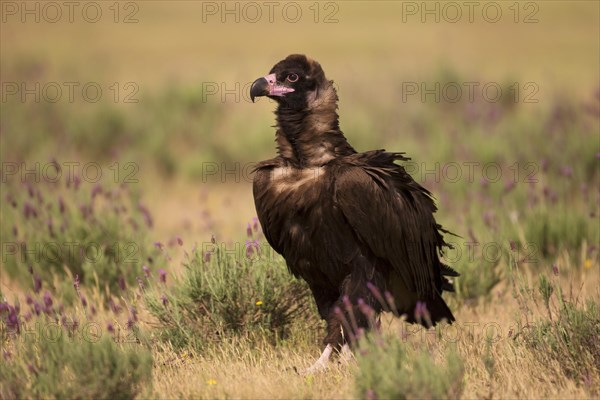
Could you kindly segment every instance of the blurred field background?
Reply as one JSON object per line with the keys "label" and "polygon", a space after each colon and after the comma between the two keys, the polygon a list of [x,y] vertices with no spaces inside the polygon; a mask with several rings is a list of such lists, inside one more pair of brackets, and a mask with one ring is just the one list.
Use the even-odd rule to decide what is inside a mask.
{"label": "blurred field background", "polygon": [[[2,197],[2,337],[3,357],[1,397],[52,397],[105,395],[109,388],[124,397],[419,397],[424,398],[597,397],[600,389],[599,248],[600,234],[600,5],[589,1],[477,2],[471,21],[463,3],[367,1],[273,3],[273,23],[266,2],[141,1],[78,3],[71,23],[67,7],[58,2],[62,15],[54,23],[55,9],[46,2],[1,2],[0,42]],[[291,368],[308,366],[318,354],[321,329],[305,287],[287,275],[282,260],[269,250],[253,220],[255,214],[251,191],[251,163],[274,156],[273,102],[263,99],[252,105],[248,97],[249,84],[290,53],[304,53],[319,61],[338,89],[341,128],[358,151],[380,148],[406,152],[415,162],[406,166],[416,179],[434,192],[440,207],[438,221],[462,237],[447,258],[462,274],[456,295],[448,297],[458,321],[459,340],[412,334],[397,347],[398,334],[387,339],[382,360],[376,346],[357,360],[315,377],[298,377]],[[102,347],[81,340],[58,342],[73,352],[57,350],[52,342],[22,340],[14,331],[38,329],[35,321],[59,321],[62,328],[73,321],[98,323]],[[77,376],[83,350],[123,367],[107,378],[102,364],[89,376]],[[67,174],[69,163],[98,166],[103,176],[95,183],[76,166],[74,177]],[[101,249],[92,263],[89,254],[68,255],[64,242]],[[423,95],[422,90],[455,83],[464,90],[455,102],[454,92]],[[489,102],[480,88],[487,84],[502,88],[503,98]],[[103,91],[97,102],[86,99],[81,89],[91,83]],[[118,324],[134,343],[103,339],[120,337]],[[396,322],[385,325],[388,333],[410,328]],[[490,340],[486,323],[496,326],[499,340]],[[44,364],[39,352],[52,353],[56,364]],[[102,13],[94,24],[88,20],[98,7]],[[477,84],[471,99],[464,82]],[[488,22],[496,16],[490,6],[502,10],[498,22]],[[461,321],[477,325],[471,334]],[[75,87],[72,101],[65,81]],[[463,16],[454,21],[457,3]],[[93,386],[102,380],[115,384]]]}

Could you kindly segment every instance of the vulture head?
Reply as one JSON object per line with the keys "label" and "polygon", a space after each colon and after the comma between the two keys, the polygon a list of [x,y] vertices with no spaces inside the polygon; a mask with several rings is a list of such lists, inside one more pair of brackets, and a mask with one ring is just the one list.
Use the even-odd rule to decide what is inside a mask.
{"label": "vulture head", "polygon": [[266,96],[278,102],[279,106],[298,111],[308,110],[324,103],[336,103],[337,99],[333,86],[333,82],[326,79],[325,74],[319,63],[303,55],[293,54],[276,64],[266,76],[256,79],[251,86],[250,94],[252,101],[258,96]]}

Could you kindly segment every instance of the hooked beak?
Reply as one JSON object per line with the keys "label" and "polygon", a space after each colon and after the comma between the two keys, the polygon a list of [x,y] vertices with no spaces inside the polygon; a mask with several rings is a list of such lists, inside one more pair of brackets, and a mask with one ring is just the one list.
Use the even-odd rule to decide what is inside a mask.
{"label": "hooked beak", "polygon": [[294,92],[294,89],[283,85],[277,84],[276,76],[274,73],[268,75],[264,77],[259,78],[253,82],[250,91],[250,96],[253,103],[255,97],[264,96],[282,96],[287,93]]}

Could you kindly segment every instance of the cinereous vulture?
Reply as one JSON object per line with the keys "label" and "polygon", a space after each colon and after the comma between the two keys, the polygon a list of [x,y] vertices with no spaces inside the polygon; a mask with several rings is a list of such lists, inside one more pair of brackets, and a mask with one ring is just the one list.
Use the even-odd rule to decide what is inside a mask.
{"label": "cinereous vulture", "polygon": [[276,101],[276,140],[278,156],[257,164],[253,187],[256,210],[264,234],[272,248],[283,256],[291,273],[305,280],[313,293],[320,316],[327,322],[324,352],[309,372],[324,368],[333,351],[338,351],[361,332],[373,326],[368,310],[377,316],[390,308],[396,315],[405,315],[408,322],[432,325],[441,320],[454,321],[454,316],[442,298],[442,291],[453,291],[452,277],[459,274],[440,260],[443,248],[447,246],[442,234],[448,233],[434,219],[436,206],[430,192],[414,180],[397,161],[408,160],[400,153],[377,150],[358,153],[347,141],[339,126],[337,110],[338,97],[332,81],[327,79],[319,63],[303,55],[294,54],[277,63],[267,75],[253,82],[250,93],[253,102],[257,96],[266,96]]}

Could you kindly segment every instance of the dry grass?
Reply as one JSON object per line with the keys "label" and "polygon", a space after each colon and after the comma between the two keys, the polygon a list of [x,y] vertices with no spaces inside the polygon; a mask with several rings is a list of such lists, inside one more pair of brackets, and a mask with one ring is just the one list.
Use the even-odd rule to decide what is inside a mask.
{"label": "dry grass", "polygon": [[[522,341],[523,336],[530,334],[527,326],[533,326],[547,315],[543,302],[526,305],[508,279],[508,266],[502,263],[498,268],[503,271],[504,279],[487,300],[459,302],[450,297],[457,321],[453,326],[444,325],[436,331],[426,331],[388,316],[382,321],[383,332],[394,332],[404,339],[407,348],[424,348],[437,360],[450,348],[456,348],[463,360],[465,369],[462,398],[557,398],[596,398],[600,392],[600,376],[590,370],[587,382],[580,382],[567,377],[559,362],[540,363],[539,358]],[[321,352],[319,332],[300,333],[277,346],[267,343],[248,342],[243,339],[221,342],[200,354],[191,349],[176,352],[169,344],[155,340],[153,332],[157,322],[142,304],[138,303],[139,328],[149,336],[154,361],[152,383],[143,396],[161,398],[356,398],[354,382],[357,365],[353,359],[347,364],[334,364],[330,370],[313,376],[301,376],[294,372],[311,366]],[[208,203],[219,227],[225,232],[239,230],[240,222],[226,212],[229,203],[238,196],[236,202],[250,203],[250,195],[239,188],[220,185],[219,190],[211,191],[202,202],[196,200],[200,192],[188,185],[164,182],[160,189],[171,193],[167,201],[157,201],[151,205],[156,217],[155,239],[165,241],[175,236],[183,237],[184,246],[169,248],[168,273],[180,276],[184,272],[180,261],[194,238],[208,238],[210,230],[201,223],[189,223],[190,216],[200,215]],[[597,261],[584,267],[574,265],[568,253],[564,252],[555,260],[558,265],[565,266],[560,275],[552,277],[552,281],[572,297],[581,301],[590,297],[600,304],[600,283]],[[90,302],[99,305],[96,320],[104,324],[110,322],[125,325],[125,315],[117,317],[102,305],[101,288],[83,288]],[[3,279],[2,292],[7,299],[19,298],[21,304],[25,304],[24,290],[13,282]],[[540,268],[531,269],[523,263],[520,271],[528,286],[535,286]],[[149,189],[150,198],[156,199],[154,189]],[[83,316],[81,305],[73,310]],[[546,266],[547,274],[551,275],[551,266]],[[174,279],[170,274],[169,285]]]}
{"label": "dry grass", "polygon": [[[435,334],[388,317],[383,319],[382,330],[407,334],[406,346],[426,347],[437,358],[449,347],[456,347],[465,364],[463,399],[542,398],[569,399],[597,398],[600,388],[600,376],[592,374],[588,385],[567,378],[558,362],[541,364],[535,354],[524,346],[518,344],[519,330],[515,318],[521,311],[518,303],[511,295],[509,290],[504,290],[488,304],[461,307],[456,313],[457,322],[454,327],[444,326]],[[319,355],[321,348],[317,345],[300,344],[296,347],[271,348],[267,346],[258,350],[242,343],[234,344],[226,343],[203,355],[190,353],[183,356],[163,347],[155,352],[154,395],[163,398],[177,397],[224,398],[356,398],[353,381],[357,363],[333,365],[331,369],[323,373],[305,377],[295,373],[294,368],[301,370],[311,365]],[[600,297],[599,281],[589,271],[586,276],[576,278],[584,282],[580,297],[591,296],[598,301]],[[569,277],[561,280],[566,289],[573,283]],[[486,359],[494,360],[490,372],[486,367]],[[531,319],[540,318],[543,310],[537,310]],[[485,346],[489,337],[493,338],[491,347]],[[526,335],[531,332],[524,328],[519,335]]]}
{"label": "dry grass", "polygon": [[[349,363],[333,364],[328,371],[311,376],[301,376],[294,371],[309,367],[322,351],[318,343],[299,340],[296,344],[273,347],[267,344],[255,346],[241,340],[236,343],[226,342],[216,346],[202,355],[192,351],[176,352],[167,344],[156,342],[151,346],[154,361],[152,387],[143,397],[164,398],[264,398],[280,399],[301,398],[356,398],[353,381],[357,366],[353,359]],[[558,362],[542,364],[530,350],[514,341],[518,331],[514,316],[520,313],[519,305],[507,290],[488,305],[462,306],[456,313],[457,322],[454,327],[442,326],[437,335],[388,317],[382,323],[383,331],[405,333],[407,347],[427,348],[436,360],[449,347],[456,347],[465,364],[464,389],[461,399],[539,398],[572,399],[596,398],[600,390],[600,376],[592,375],[589,385],[574,381],[565,376]],[[593,296],[597,301],[600,297],[598,282],[588,275],[580,296]],[[151,331],[153,325],[153,318],[142,308],[140,312],[140,329]],[[95,320],[114,322],[114,317],[109,310],[101,308]],[[485,366],[487,357],[494,361],[491,373]],[[490,336],[495,339],[488,349],[485,338]],[[569,279],[563,279],[564,287],[571,285]]]}

